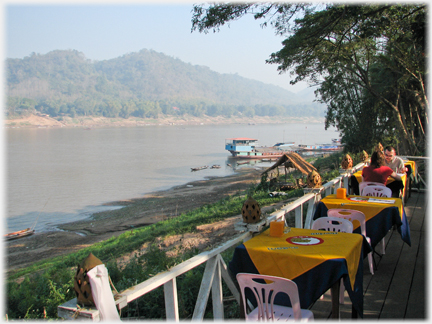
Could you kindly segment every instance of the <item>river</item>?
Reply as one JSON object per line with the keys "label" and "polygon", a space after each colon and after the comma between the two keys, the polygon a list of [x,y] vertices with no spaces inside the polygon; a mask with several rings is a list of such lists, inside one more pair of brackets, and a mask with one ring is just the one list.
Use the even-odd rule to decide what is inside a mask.
{"label": "river", "polygon": [[[230,125],[162,126],[155,126],[84,129],[80,127],[74,128],[9,128],[5,130],[5,174],[4,199],[6,206],[3,211],[6,216],[6,231],[11,232],[35,225],[38,232],[56,229],[57,224],[84,219],[95,212],[117,207],[102,206],[107,202],[140,197],[147,193],[170,188],[179,185],[213,176],[228,176],[236,171],[226,163],[232,163],[229,152],[224,150],[225,138],[248,137],[259,139],[259,144],[270,146],[281,141],[293,141],[297,144],[330,143],[332,138],[338,137],[338,133],[332,128],[326,131],[323,124],[303,124],[259,124],[255,125],[235,124]],[[191,173],[191,167],[219,164],[221,169],[207,169]]]}

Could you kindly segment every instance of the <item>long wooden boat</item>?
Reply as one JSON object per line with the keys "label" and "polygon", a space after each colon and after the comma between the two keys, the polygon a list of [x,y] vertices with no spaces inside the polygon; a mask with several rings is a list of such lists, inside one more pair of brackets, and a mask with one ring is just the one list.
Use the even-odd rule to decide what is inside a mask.
{"label": "long wooden boat", "polygon": [[335,143],[336,144],[321,144],[311,145],[307,145],[301,144],[297,146],[298,150],[303,151],[339,151],[343,149],[344,145]]}
{"label": "long wooden boat", "polygon": [[225,149],[231,153],[233,157],[237,158],[252,159],[278,158],[284,155],[288,151],[286,151],[281,148],[286,146],[286,148],[289,151],[294,142],[290,142],[284,145],[281,145],[286,143],[279,143],[271,147],[267,147],[257,146],[257,139],[247,138],[230,138],[225,140]]}
{"label": "long wooden boat", "polygon": [[10,233],[4,235],[5,239],[8,240],[12,240],[20,238],[34,234],[35,230],[31,228],[26,228],[26,229]]}

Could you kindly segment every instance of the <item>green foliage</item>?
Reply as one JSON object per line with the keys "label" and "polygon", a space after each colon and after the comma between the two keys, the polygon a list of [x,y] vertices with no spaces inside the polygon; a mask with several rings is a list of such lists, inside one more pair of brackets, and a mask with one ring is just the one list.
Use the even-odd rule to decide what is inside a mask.
{"label": "green foliage", "polygon": [[284,41],[284,48],[273,54],[269,62],[279,64],[280,71],[294,68],[297,75],[296,82],[307,78],[322,85],[318,90],[322,102],[328,105],[326,125],[334,125],[340,129],[343,141],[349,150],[358,150],[363,145],[369,146],[379,141],[400,139],[404,153],[413,154],[419,151],[424,152],[426,134],[424,130],[428,123],[426,118],[427,104],[424,81],[426,70],[424,54],[424,29],[426,8],[424,4],[408,6],[404,5],[356,5],[334,4],[317,11],[305,13],[304,17],[296,21],[295,34]]}
{"label": "green foliage", "polygon": [[23,281],[19,284],[13,281],[7,282],[7,308],[6,312],[9,318],[24,319],[42,319],[45,308],[47,318],[57,318],[57,306],[74,297],[72,277],[68,271],[63,271],[55,274],[41,273],[36,273],[29,276],[25,276]]}
{"label": "green foliage", "polygon": [[211,3],[195,5],[192,19],[193,29],[201,32],[218,31],[221,26],[248,14],[253,14],[255,19],[261,19],[263,26],[272,25],[278,34],[286,37],[280,50],[272,54],[267,62],[278,65],[278,70],[282,72],[290,71],[295,77],[291,84],[306,80],[311,84],[320,86],[315,92],[320,102],[327,104],[326,127],[333,125],[340,130],[346,149],[356,151],[372,146],[378,142],[392,142],[400,143],[400,153],[410,155],[425,154],[428,124],[427,74],[426,65],[427,56],[425,37],[426,33],[427,7],[425,3],[401,4],[350,4],[340,3],[316,4],[265,3],[232,4]]}
{"label": "green foliage", "polygon": [[257,190],[260,190],[264,192],[268,192],[270,188],[270,184],[267,178],[268,178],[266,173],[262,174],[260,183],[259,184],[257,187]]}
{"label": "green foliage", "polygon": [[197,116],[205,115],[230,117],[234,115],[253,117],[254,115],[263,116],[324,117],[324,107],[320,104],[307,101],[284,89],[243,78],[237,75],[222,75],[202,66],[194,66],[151,50],[143,50],[106,61],[92,62],[86,59],[81,52],[70,51],[53,51],[44,55],[34,54],[23,59],[6,59],[6,65],[8,102],[6,111],[9,117],[36,111],[55,117],[70,116],[102,116],[114,118],[127,118],[131,116],[143,118],[158,118],[159,114],[179,116],[186,114]]}

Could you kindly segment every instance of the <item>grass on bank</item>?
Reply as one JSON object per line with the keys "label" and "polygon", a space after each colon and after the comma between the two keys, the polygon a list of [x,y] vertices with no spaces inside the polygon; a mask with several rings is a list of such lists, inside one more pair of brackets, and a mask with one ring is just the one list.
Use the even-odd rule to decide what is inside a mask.
{"label": "grass on bank", "polygon": [[[263,180],[260,184],[251,186],[248,190],[223,199],[216,203],[206,205],[171,219],[130,231],[70,254],[38,262],[29,267],[20,270],[11,275],[7,280],[6,313],[9,319],[39,319],[44,318],[57,319],[57,306],[75,297],[73,286],[73,278],[77,265],[91,252],[101,260],[107,267],[111,278],[118,291],[128,288],[176,265],[190,258],[200,252],[193,249],[171,258],[155,244],[156,238],[194,232],[199,225],[212,223],[239,214],[246,196],[250,195],[257,200],[260,206],[266,206],[276,202],[303,195],[303,190],[291,190],[288,196],[281,196],[273,198],[268,195],[268,184]],[[165,319],[163,289],[159,288],[149,293],[128,305],[123,312],[122,317],[137,317],[149,319]],[[205,264],[179,277],[177,281],[179,293],[180,318],[190,318],[193,312]],[[319,167],[324,182],[338,176],[341,154],[333,154],[328,157],[315,160],[314,164]],[[146,242],[150,245],[145,254],[135,257],[122,270],[118,267],[116,259],[137,250]],[[226,312],[226,318],[237,318],[238,307],[231,305],[232,310]],[[233,249],[222,254],[227,264],[232,257]],[[18,283],[17,278],[23,278],[22,282]],[[228,292],[224,285],[224,295]],[[210,308],[208,316],[212,316]]]}

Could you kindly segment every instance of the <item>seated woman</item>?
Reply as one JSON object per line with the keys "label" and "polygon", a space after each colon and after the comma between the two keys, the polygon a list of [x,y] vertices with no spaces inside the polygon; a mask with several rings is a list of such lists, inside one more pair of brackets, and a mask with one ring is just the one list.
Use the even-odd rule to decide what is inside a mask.
{"label": "seated woman", "polygon": [[[391,169],[390,167],[386,166],[384,153],[380,152],[375,152],[372,154],[370,166],[363,167],[362,175],[363,181],[376,182],[383,183],[385,186],[389,176],[393,178],[398,181],[402,181],[402,178]],[[398,197],[400,192],[394,192],[392,189],[392,197]]]}

